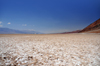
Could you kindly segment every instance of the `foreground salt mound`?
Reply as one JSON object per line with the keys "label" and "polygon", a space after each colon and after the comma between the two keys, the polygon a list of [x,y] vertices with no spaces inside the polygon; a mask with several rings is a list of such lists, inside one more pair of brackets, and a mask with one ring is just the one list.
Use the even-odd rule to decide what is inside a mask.
{"label": "foreground salt mound", "polygon": [[57,34],[53,35],[54,34],[50,35],[12,35],[0,36],[0,66],[32,66],[64,66],[100,66],[100,34]]}

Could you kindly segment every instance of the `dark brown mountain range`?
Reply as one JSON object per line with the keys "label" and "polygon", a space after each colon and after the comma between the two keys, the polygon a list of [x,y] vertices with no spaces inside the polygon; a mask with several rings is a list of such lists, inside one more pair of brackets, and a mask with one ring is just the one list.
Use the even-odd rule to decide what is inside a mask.
{"label": "dark brown mountain range", "polygon": [[60,34],[62,34],[75,33],[100,33],[100,17],[99,19],[89,25],[85,28],[81,30],[79,30],[68,32],[64,32]]}
{"label": "dark brown mountain range", "polygon": [[75,30],[77,31],[65,32],[64,32],[60,34],[65,34],[74,33],[78,33],[82,30]]}
{"label": "dark brown mountain range", "polygon": [[100,33],[100,19],[97,20],[82,30],[79,32],[83,32],[96,33]]}

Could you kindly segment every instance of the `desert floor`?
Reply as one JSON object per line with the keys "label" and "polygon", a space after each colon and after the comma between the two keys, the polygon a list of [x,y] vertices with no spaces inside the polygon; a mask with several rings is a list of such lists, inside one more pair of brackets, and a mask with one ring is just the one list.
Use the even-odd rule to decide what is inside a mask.
{"label": "desert floor", "polygon": [[48,34],[38,35],[26,34],[28,35],[22,34],[0,34],[0,66],[100,66],[100,34],[86,34],[80,33],[82,34]]}

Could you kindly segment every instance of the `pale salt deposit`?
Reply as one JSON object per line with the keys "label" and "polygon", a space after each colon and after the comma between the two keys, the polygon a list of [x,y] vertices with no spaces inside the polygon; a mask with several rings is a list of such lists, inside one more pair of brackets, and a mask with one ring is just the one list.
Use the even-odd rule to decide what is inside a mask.
{"label": "pale salt deposit", "polygon": [[46,35],[0,35],[0,66],[100,66],[100,34],[50,34]]}

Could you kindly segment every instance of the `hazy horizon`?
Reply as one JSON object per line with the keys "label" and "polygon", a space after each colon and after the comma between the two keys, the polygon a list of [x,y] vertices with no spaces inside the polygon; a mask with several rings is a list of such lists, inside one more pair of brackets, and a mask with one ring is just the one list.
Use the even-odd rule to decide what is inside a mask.
{"label": "hazy horizon", "polygon": [[7,28],[21,30],[32,30],[44,33],[55,33],[66,32],[76,30],[82,29],[84,28],[93,22],[100,18],[100,0],[91,0],[93,1],[89,0],[88,1],[86,0],[82,1],[78,0],[77,1],[73,0],[62,0],[64,1],[58,0],[48,0],[50,1],[44,0],[15,0],[17,1],[13,0],[0,0],[0,29],[1,27],[3,28]]}

